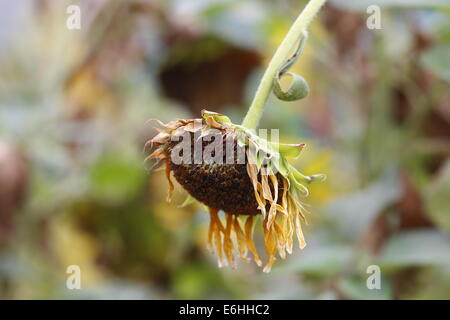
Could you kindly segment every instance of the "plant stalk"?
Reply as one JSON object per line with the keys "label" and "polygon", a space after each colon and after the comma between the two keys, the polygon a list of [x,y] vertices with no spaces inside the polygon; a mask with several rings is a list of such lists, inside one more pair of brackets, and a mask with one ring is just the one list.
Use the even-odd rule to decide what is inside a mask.
{"label": "plant stalk", "polygon": [[256,129],[262,116],[265,104],[272,89],[274,80],[278,73],[285,63],[288,57],[288,55],[293,49],[307,29],[307,28],[314,17],[326,0],[310,0],[298,17],[277,49],[268,66],[263,76],[247,113],[242,123],[243,126],[249,129]]}

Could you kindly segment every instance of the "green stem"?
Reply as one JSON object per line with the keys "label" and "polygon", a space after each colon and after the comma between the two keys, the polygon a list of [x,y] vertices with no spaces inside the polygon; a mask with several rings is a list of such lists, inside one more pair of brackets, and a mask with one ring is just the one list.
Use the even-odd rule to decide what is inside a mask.
{"label": "green stem", "polygon": [[278,72],[283,66],[289,54],[297,43],[302,35],[306,30],[308,26],[314,17],[326,0],[310,0],[304,9],[300,14],[277,49],[264,74],[259,85],[254,98],[242,123],[243,126],[249,129],[256,129],[261,118],[265,104],[272,89],[273,82]]}

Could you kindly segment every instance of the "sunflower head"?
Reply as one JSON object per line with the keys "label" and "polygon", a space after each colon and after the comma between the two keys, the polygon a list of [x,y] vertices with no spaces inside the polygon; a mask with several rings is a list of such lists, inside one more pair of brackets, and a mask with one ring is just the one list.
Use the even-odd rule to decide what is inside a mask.
{"label": "sunflower head", "polygon": [[[263,271],[269,272],[277,254],[283,259],[292,252],[294,235],[298,238],[299,248],[304,248],[306,244],[302,230],[302,224],[306,223],[304,206],[300,198],[308,194],[307,184],[324,175],[305,176],[288,163],[287,158],[299,156],[305,144],[288,145],[270,141],[239,125],[234,124],[225,115],[203,110],[201,119],[179,119],[165,124],[157,120],[160,126],[158,135],[146,143],[146,149],[154,150],[146,159],[155,159],[154,168],[164,165],[167,178],[169,182],[168,200],[169,202],[174,188],[170,173],[189,194],[185,204],[196,200],[207,206],[210,216],[208,239],[209,249],[217,251],[219,266],[236,265],[235,250],[244,261],[250,260],[247,256],[250,251],[257,266],[263,266],[252,238],[254,221],[261,218],[262,222],[267,260]],[[220,218],[219,211],[224,211],[224,217]]]}

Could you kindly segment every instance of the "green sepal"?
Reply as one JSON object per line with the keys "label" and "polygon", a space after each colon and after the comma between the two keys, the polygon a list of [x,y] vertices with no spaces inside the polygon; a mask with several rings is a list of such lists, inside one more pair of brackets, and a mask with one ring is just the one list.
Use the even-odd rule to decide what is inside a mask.
{"label": "green sepal", "polygon": [[298,158],[305,146],[305,144],[280,144],[270,143],[275,147],[273,148],[278,149],[278,152],[285,157],[292,158]]}
{"label": "green sepal", "polygon": [[293,189],[294,190],[302,192],[306,197],[309,193],[308,188],[299,181],[298,181],[293,172],[296,171],[295,169],[291,171],[291,174],[289,174],[289,178],[291,189],[291,193]]}
{"label": "green sepal", "polygon": [[201,112],[203,120],[204,119],[206,119],[208,117],[213,117],[214,119],[215,120],[220,123],[232,124],[232,123],[229,117],[226,116],[218,113],[206,110],[202,110]]}

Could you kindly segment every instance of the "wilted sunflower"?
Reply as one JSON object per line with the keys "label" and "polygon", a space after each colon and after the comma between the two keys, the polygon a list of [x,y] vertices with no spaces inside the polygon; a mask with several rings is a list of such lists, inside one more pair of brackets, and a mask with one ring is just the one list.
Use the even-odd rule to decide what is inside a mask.
{"label": "wilted sunflower", "polygon": [[[306,245],[302,230],[302,223],[306,223],[304,206],[300,200],[301,195],[308,195],[306,185],[322,175],[307,176],[303,175],[286,161],[286,157],[298,157],[305,144],[291,145],[279,144],[265,140],[243,127],[232,123],[228,117],[220,114],[203,110],[201,119],[181,119],[164,124],[159,122],[161,126],[160,133],[148,142],[145,147],[155,149],[147,159],[156,159],[153,169],[164,164],[167,178],[169,182],[168,201],[170,201],[174,186],[171,180],[171,171],[179,183],[189,194],[185,204],[195,199],[208,207],[210,216],[208,239],[209,248],[215,248],[218,255],[219,266],[235,265],[234,249],[236,247],[242,260],[249,261],[246,253],[251,252],[257,265],[261,266],[262,262],[255,247],[252,236],[254,222],[260,215],[263,219],[264,242],[268,258],[264,271],[269,272],[275,259],[276,251],[283,260],[287,253],[292,254],[294,233],[301,249]],[[221,221],[219,214],[220,209],[225,213],[225,222]],[[231,238],[234,232],[235,241]],[[196,151],[195,143],[199,146]]]}
{"label": "wilted sunflower", "polygon": [[[261,81],[251,105],[242,125],[233,124],[227,116],[203,110],[201,119],[181,119],[165,124],[157,120],[161,126],[159,134],[146,143],[146,148],[155,149],[146,160],[155,159],[154,169],[163,164],[169,183],[168,201],[170,201],[174,187],[171,181],[171,172],[179,183],[189,194],[184,204],[196,200],[207,206],[210,216],[208,239],[209,248],[217,251],[219,266],[236,265],[234,253],[235,247],[243,260],[249,261],[247,255],[250,250],[257,265],[262,267],[262,263],[252,238],[254,222],[261,217],[267,258],[263,272],[269,272],[277,254],[284,260],[286,253],[292,254],[294,233],[302,250],[306,244],[301,225],[306,223],[304,205],[299,198],[308,194],[307,184],[324,175],[305,176],[287,162],[288,157],[298,157],[305,144],[292,145],[282,144],[265,139],[254,132],[261,117],[264,105],[271,91],[280,99],[290,101],[303,98],[308,94],[308,85],[301,76],[287,72],[301,54],[307,38],[306,27],[326,0],[310,0],[291,28],[272,59]],[[291,81],[287,88],[281,85],[281,78],[288,74]],[[219,211],[224,211],[224,218],[220,219]],[[288,57],[294,48],[294,54]]]}

